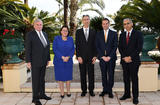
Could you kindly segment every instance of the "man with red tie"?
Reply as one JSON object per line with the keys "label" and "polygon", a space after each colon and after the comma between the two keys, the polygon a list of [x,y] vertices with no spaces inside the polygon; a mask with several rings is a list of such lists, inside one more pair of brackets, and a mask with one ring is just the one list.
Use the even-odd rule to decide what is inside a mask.
{"label": "man with red tie", "polygon": [[123,24],[124,28],[126,31],[121,33],[119,41],[119,46],[118,44],[119,51],[121,55],[121,62],[123,70],[124,89],[124,95],[119,99],[121,100],[125,100],[131,97],[130,92],[130,81],[132,82],[132,86],[133,100],[133,104],[137,104],[139,103],[138,98],[139,93],[138,82],[138,72],[141,61],[140,63],[140,57],[139,55],[142,50],[143,46],[143,37],[142,33],[133,29],[133,23],[131,19],[127,18],[123,20]]}

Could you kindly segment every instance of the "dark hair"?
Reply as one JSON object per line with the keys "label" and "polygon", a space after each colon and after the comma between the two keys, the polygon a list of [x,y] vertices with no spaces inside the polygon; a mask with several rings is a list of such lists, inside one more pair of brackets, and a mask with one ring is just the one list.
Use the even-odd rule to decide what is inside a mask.
{"label": "dark hair", "polygon": [[61,36],[61,32],[63,28],[67,28],[68,32],[68,35],[66,36],[69,36],[69,32],[70,34],[68,26],[64,26],[66,25],[62,26],[59,32]]}
{"label": "dark hair", "polygon": [[103,18],[102,21],[108,21],[110,23],[109,19],[107,18]]}
{"label": "dark hair", "polygon": [[90,17],[89,15],[88,15],[83,15],[82,18],[87,17],[91,18]]}

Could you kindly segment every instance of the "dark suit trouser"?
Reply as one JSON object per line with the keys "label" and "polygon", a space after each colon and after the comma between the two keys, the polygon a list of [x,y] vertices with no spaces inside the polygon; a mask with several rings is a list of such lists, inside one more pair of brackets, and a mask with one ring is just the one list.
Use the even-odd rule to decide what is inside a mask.
{"label": "dark suit trouser", "polygon": [[32,91],[33,95],[33,100],[38,100],[39,98],[39,96],[43,96],[45,93],[45,74],[46,66],[41,66],[43,67],[32,67],[31,74],[32,72],[32,89],[33,93]]}
{"label": "dark suit trouser", "polygon": [[112,60],[108,62],[106,62],[102,60],[100,60],[100,66],[101,70],[102,80],[103,92],[105,92],[112,93],[112,89],[114,84],[114,74],[115,64],[115,60]]}
{"label": "dark suit trouser", "polygon": [[132,90],[133,98],[138,98],[139,93],[138,82],[138,76],[139,64],[133,62],[131,63],[126,63],[122,64],[123,72],[123,77],[125,90],[124,94],[127,95],[131,96],[130,95],[130,81],[132,81]]}
{"label": "dark suit trouser", "polygon": [[94,63],[93,65],[90,61],[90,63],[86,61],[83,61],[83,64],[79,64],[80,70],[80,74],[81,84],[81,88],[82,92],[87,92],[87,79],[86,81],[87,74],[88,72],[88,77],[89,85],[88,83],[89,86],[88,87],[89,91],[93,91],[94,89]]}

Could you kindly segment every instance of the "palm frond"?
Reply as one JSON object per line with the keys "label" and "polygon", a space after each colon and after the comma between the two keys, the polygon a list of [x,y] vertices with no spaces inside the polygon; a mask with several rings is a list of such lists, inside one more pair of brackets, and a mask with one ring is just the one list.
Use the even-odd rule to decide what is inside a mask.
{"label": "palm frond", "polygon": [[102,12],[97,9],[93,8],[90,8],[82,10],[85,11],[93,11],[100,15],[100,16],[104,17]]}

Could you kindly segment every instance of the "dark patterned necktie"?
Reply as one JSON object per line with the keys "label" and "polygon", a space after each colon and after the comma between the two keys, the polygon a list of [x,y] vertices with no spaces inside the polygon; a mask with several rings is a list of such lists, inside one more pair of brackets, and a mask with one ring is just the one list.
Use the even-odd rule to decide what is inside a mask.
{"label": "dark patterned necktie", "polygon": [[48,46],[47,45],[47,43],[41,33],[42,32],[39,32],[40,38],[41,41],[44,47]]}
{"label": "dark patterned necktie", "polygon": [[126,44],[128,45],[129,40],[129,36],[130,32],[128,32],[126,39]]}

